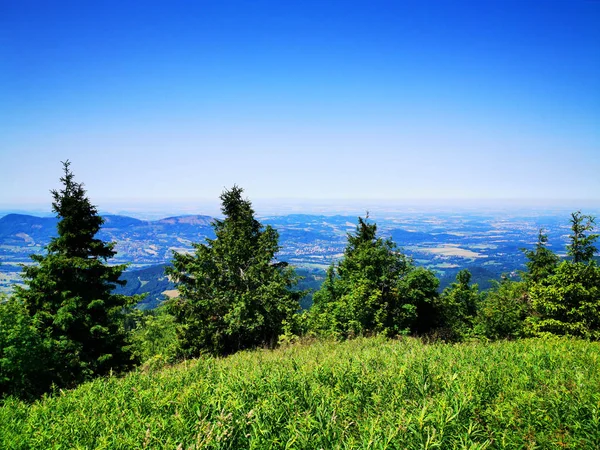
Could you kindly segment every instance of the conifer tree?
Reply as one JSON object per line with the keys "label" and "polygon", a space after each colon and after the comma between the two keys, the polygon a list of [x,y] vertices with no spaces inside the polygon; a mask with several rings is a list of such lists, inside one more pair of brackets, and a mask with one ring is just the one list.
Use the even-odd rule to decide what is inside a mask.
{"label": "conifer tree", "polygon": [[569,237],[570,244],[567,247],[568,255],[571,256],[574,263],[588,263],[593,260],[594,255],[598,251],[594,244],[600,235],[588,233],[594,230],[595,222],[595,218],[590,215],[583,215],[578,211],[571,214],[571,227],[572,233]]}
{"label": "conifer tree", "polygon": [[290,290],[298,282],[294,270],[285,263],[274,261],[279,248],[277,231],[270,226],[264,227],[255,217],[250,201],[242,198],[243,189],[236,186],[229,190],[225,190],[220,197],[224,219],[214,221],[215,239],[206,239],[206,243],[195,243],[195,254],[174,253],[173,266],[166,272],[176,280],[180,296],[170,302],[169,308],[179,324],[178,333],[180,348],[190,356],[204,352],[215,354],[226,354],[249,347],[275,344],[283,328],[284,321],[290,320],[299,309],[299,300],[303,293]]}
{"label": "conifer tree", "polygon": [[548,237],[541,228],[538,233],[538,239],[534,250],[521,249],[528,260],[526,263],[527,271],[523,274],[523,278],[530,283],[536,283],[546,278],[554,273],[559,261],[559,257],[547,247]]}
{"label": "conifer tree", "polygon": [[431,326],[424,314],[430,313],[428,306],[432,304],[437,294],[438,280],[430,271],[415,268],[410,259],[400,252],[391,240],[378,237],[376,224],[367,222],[368,214],[366,220],[359,216],[355,234],[349,233],[347,237],[348,241],[342,260],[338,263],[331,266],[327,273],[327,277],[320,290],[315,293],[313,306],[310,311],[309,326],[314,332],[343,337],[373,333],[381,333],[393,336],[414,331],[425,331]]}
{"label": "conifer tree", "polygon": [[545,335],[549,334],[577,336],[598,340],[600,336],[600,269],[593,259],[598,250],[594,244],[599,235],[590,233],[594,228],[594,218],[578,211],[571,214],[571,231],[567,251],[572,259],[564,261],[557,266],[554,274],[546,279],[543,284],[534,285],[530,293],[534,315],[527,319],[528,331],[535,335]]}
{"label": "conifer tree", "polygon": [[46,247],[46,254],[30,256],[36,264],[23,267],[22,275],[26,288],[17,287],[17,294],[23,301],[35,325],[52,348],[53,358],[51,362],[56,378],[52,381],[60,386],[69,386],[95,376],[127,368],[131,358],[126,349],[126,336],[123,327],[124,311],[140,298],[111,294],[117,284],[124,284],[119,279],[126,265],[109,266],[106,262],[115,255],[114,243],[107,243],[95,237],[104,221],[88,198],[82,184],[75,181],[69,160],[63,164],[62,189],[51,191],[54,200],[52,205],[58,219],[57,234]]}

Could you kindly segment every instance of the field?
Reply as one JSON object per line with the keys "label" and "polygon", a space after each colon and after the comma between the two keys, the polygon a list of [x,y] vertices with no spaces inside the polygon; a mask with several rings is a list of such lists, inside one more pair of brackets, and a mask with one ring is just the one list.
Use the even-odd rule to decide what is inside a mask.
{"label": "field", "polygon": [[121,378],[113,377],[88,383],[70,392],[61,392],[30,405],[9,399],[0,410],[0,449],[44,448],[177,449],[267,449],[271,448],[318,449],[402,449],[409,448],[529,449],[558,448],[597,449],[600,442],[600,344],[574,340],[528,340],[483,344],[425,344],[415,339],[390,340],[371,338],[343,342],[316,342],[293,345],[273,351],[263,350],[241,353],[222,359],[204,358],[157,370],[140,370]]}
{"label": "field", "polygon": [[453,257],[470,258],[472,259],[485,257],[484,256],[471,250],[461,248],[456,245],[447,244],[439,247],[427,248],[420,248],[421,251],[440,255],[445,256]]}

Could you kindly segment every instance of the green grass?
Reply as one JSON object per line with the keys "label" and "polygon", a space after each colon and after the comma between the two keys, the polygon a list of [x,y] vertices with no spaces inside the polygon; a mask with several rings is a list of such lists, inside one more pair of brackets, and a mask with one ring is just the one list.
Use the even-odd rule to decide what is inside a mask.
{"label": "green grass", "polygon": [[263,449],[275,448],[316,449],[496,448],[547,448],[598,449],[600,445],[600,344],[574,340],[528,340],[488,344],[426,345],[415,339],[394,341],[372,338],[339,343],[329,342],[296,345],[274,351],[263,350],[240,353],[224,359],[207,358],[187,362],[155,372],[134,372],[123,378],[100,379],[29,405],[9,399],[0,410],[0,449],[166,448]]}

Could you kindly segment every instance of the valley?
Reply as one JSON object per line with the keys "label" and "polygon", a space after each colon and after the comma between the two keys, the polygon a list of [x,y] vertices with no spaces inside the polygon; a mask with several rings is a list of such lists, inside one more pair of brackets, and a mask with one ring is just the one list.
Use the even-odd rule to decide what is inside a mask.
{"label": "valley", "polygon": [[[525,261],[521,248],[530,248],[534,245],[540,226],[548,232],[550,249],[563,256],[569,228],[569,214],[563,211],[510,212],[460,212],[410,211],[405,213],[399,212],[379,212],[369,218],[376,223],[381,236],[391,239],[418,264],[434,270],[440,279],[442,288],[452,282],[459,269],[468,268],[473,274],[473,279],[483,289],[490,287],[490,280],[499,279],[503,274],[516,279]],[[151,308],[157,305],[175,286],[164,274],[164,266],[169,263],[173,252],[191,252],[193,244],[214,236],[211,224],[213,218],[205,215],[188,215],[164,218],[159,220],[142,220],[128,216],[104,215],[105,222],[98,237],[102,240],[116,242],[117,255],[110,263],[130,265],[124,275],[127,285],[118,291],[129,294],[148,293],[143,307]],[[346,233],[354,231],[357,219],[355,215],[289,214],[285,215],[267,215],[258,218],[265,225],[271,225],[279,232],[281,249],[277,258],[296,267],[303,278],[299,289],[318,287],[323,278],[325,269],[342,255],[346,244]],[[32,263],[28,255],[42,252],[56,232],[56,218],[23,214],[7,214],[0,218],[0,290],[9,293],[15,283],[19,283],[20,265]]]}

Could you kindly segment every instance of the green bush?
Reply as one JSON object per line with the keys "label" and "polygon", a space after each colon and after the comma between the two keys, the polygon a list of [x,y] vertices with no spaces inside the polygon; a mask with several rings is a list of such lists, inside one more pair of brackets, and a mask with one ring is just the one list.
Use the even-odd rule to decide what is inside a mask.
{"label": "green bush", "polygon": [[514,339],[523,337],[525,330],[525,320],[529,314],[528,297],[528,285],[524,282],[513,282],[506,279],[501,282],[495,282],[495,286],[491,289],[485,292],[484,300],[481,302],[475,322],[475,328],[476,334],[481,335],[493,340],[498,339]]}
{"label": "green bush", "polygon": [[535,335],[563,335],[583,337],[596,340],[600,339],[600,268],[593,262],[588,263],[564,261],[557,268],[555,274],[549,277],[542,283],[536,284],[531,290],[531,302],[535,314],[528,319],[529,330]]}
{"label": "green bush", "polygon": [[477,284],[470,284],[471,278],[471,273],[465,269],[457,273],[456,281],[444,290],[438,301],[437,305],[440,316],[440,329],[437,331],[439,336],[450,341],[460,341],[468,337],[473,335],[473,329],[475,320],[481,299],[481,295]]}
{"label": "green bush", "polygon": [[130,340],[131,342],[130,351],[134,359],[144,364],[151,360],[155,366],[160,360],[166,363],[175,361],[178,355],[177,328],[174,317],[167,312],[165,307],[161,306],[153,310],[137,311],[134,314],[135,327],[130,331]]}
{"label": "green bush", "polygon": [[38,329],[34,326],[33,321],[22,302],[15,298],[7,298],[0,297],[0,398],[10,395],[25,398],[32,398],[49,389],[51,382],[49,368],[51,354],[48,341],[44,341]]}

